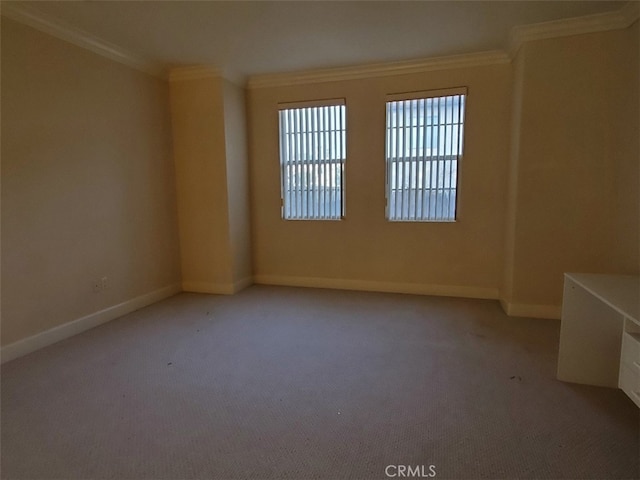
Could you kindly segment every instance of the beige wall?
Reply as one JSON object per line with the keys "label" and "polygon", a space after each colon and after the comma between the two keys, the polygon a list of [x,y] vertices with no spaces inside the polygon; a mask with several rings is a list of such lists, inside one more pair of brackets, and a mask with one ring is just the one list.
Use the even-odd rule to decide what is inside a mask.
{"label": "beige wall", "polygon": [[186,68],[173,70],[171,85],[171,101],[172,125],[177,184],[182,271],[182,286],[184,290],[208,293],[232,293],[251,283],[251,262],[248,196],[248,163],[246,141],[246,125],[244,89],[203,68]]}
{"label": "beige wall", "polygon": [[[2,278],[2,346],[180,281],[176,219],[174,172],[171,151],[167,84],[2,17]],[[92,291],[93,282],[104,276],[109,278],[109,288],[97,294]]]}
{"label": "beige wall", "polygon": [[621,47],[612,52],[611,67],[620,73],[613,81],[617,88],[613,89],[613,96],[611,110],[615,127],[612,131],[611,145],[615,162],[616,177],[615,224],[615,237],[612,249],[614,256],[612,268],[621,273],[639,273],[640,267],[640,132],[640,29],[638,21],[634,26],[620,33]]}
{"label": "beige wall", "polygon": [[521,79],[516,74],[516,84],[522,81],[520,104],[515,103],[516,132],[512,132],[513,149],[511,188],[516,192],[512,197],[516,216],[508,222],[513,228],[507,261],[512,270],[506,274],[504,289],[505,301],[518,305],[561,306],[563,272],[638,273],[638,184],[639,176],[638,133],[639,129],[638,74],[638,23],[632,29],[529,42],[518,56],[522,63]]}
{"label": "beige wall", "polygon": [[190,291],[215,291],[223,289],[230,282],[232,267],[230,252],[226,177],[224,115],[224,108],[222,92],[222,78],[207,76],[171,82],[171,112],[178,199],[178,207],[183,289]]}
{"label": "beige wall", "polygon": [[[255,277],[260,282],[408,291],[490,297],[500,296],[506,306],[540,307],[541,316],[557,311],[561,301],[563,271],[637,273],[639,269],[639,104],[638,25],[622,30],[525,43],[513,64],[446,70],[408,75],[249,90],[246,109],[243,89],[219,77],[181,79],[171,84],[171,116],[167,83],[135,71],[3,18],[2,26],[2,346],[180,281],[186,290],[232,293]],[[460,165],[457,223],[389,223],[384,218],[384,94],[451,87],[468,86],[465,156]],[[339,222],[281,220],[277,103],[343,97],[347,104],[346,218]],[[111,287],[93,294],[92,284],[107,275]]]}
{"label": "beige wall", "polygon": [[[251,169],[252,246],[254,254],[254,272],[259,282],[275,283],[322,284],[328,281],[352,281],[351,286],[391,289],[397,284],[418,291],[456,292],[464,295],[497,297],[502,277],[506,183],[511,92],[511,67],[506,64],[408,75],[285,87],[257,88],[249,91],[249,110]],[[391,223],[385,220],[385,174],[384,143],[385,94],[452,87],[468,86],[465,146],[465,156],[459,168],[459,190],[458,219],[457,223]],[[346,98],[347,111],[346,218],[338,222],[316,221],[285,221],[281,219],[277,103],[327,98]]]}
{"label": "beige wall", "polygon": [[245,96],[244,88],[225,80],[223,86],[224,108],[224,119],[226,150],[227,185],[229,213],[229,231],[231,250],[231,255],[233,260],[232,271],[233,281],[235,285],[246,282],[251,282],[252,272],[249,191],[249,164],[247,148],[247,126]]}

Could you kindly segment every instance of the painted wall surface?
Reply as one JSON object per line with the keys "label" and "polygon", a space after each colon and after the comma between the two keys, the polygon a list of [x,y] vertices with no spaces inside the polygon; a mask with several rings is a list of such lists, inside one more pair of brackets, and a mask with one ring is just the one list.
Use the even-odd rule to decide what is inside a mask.
{"label": "painted wall surface", "polygon": [[[249,111],[251,166],[252,247],[254,254],[254,272],[258,281],[270,283],[317,283],[318,279],[355,281],[354,285],[375,282],[391,286],[397,284],[452,287],[467,295],[496,297],[502,277],[511,93],[511,66],[506,64],[406,75],[283,87],[256,88],[249,91]],[[468,86],[464,158],[459,167],[458,221],[454,223],[390,223],[385,218],[385,94],[446,88]],[[321,99],[345,98],[347,107],[346,216],[343,221],[286,221],[281,219],[278,135],[278,103]]]}
{"label": "painted wall surface", "polygon": [[620,76],[614,80],[618,88],[614,89],[614,97],[612,101],[612,113],[614,117],[615,127],[612,132],[612,147],[616,165],[615,229],[616,233],[612,249],[614,256],[612,268],[621,273],[638,273],[640,269],[640,27],[637,21],[632,28],[620,32],[622,46],[612,53],[612,62]]}
{"label": "painted wall surface", "polygon": [[227,186],[229,210],[229,230],[232,266],[233,283],[250,282],[252,274],[249,190],[249,165],[247,143],[247,124],[244,88],[225,80],[223,84],[224,108],[224,120],[226,155]]}
{"label": "painted wall surface", "polygon": [[171,81],[171,113],[178,200],[178,210],[183,289],[189,291],[213,292],[226,289],[230,284],[232,276],[232,259],[230,253],[228,213],[227,178],[224,122],[223,83],[220,77],[208,77]]}
{"label": "painted wall surface", "polygon": [[515,226],[509,262],[513,262],[511,284],[505,286],[515,304],[544,305],[561,305],[563,272],[638,273],[638,236],[639,214],[638,187],[639,173],[638,134],[639,128],[638,23],[630,29],[530,42],[525,46],[523,62],[519,136],[516,140],[517,160],[516,185]]}
{"label": "painted wall surface", "polygon": [[[2,17],[2,278],[2,346],[178,282],[180,278],[174,180],[167,83],[136,71]],[[92,292],[93,282],[108,276],[108,288],[98,293]]]}
{"label": "painted wall surface", "polygon": [[[253,274],[258,282],[456,294],[500,298],[510,304],[558,308],[560,304],[564,271],[636,273],[640,270],[639,45],[638,24],[623,30],[527,42],[511,65],[499,65],[283,87],[249,89],[246,108],[243,89],[218,77],[184,78],[170,85],[3,18],[2,37],[2,346],[182,280],[184,290],[232,293]],[[459,167],[458,220],[454,223],[389,223],[385,218],[385,94],[468,86],[464,156]],[[277,109],[279,103],[345,97],[347,107],[346,218],[341,221],[283,221],[281,215]],[[94,283],[106,275],[110,287],[98,293],[91,292]]]}

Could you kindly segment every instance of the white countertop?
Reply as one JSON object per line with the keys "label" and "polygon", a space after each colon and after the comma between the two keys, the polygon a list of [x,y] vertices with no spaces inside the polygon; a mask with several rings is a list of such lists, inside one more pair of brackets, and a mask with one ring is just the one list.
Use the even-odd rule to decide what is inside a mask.
{"label": "white countertop", "polygon": [[581,286],[586,290],[625,316],[633,320],[637,323],[640,323],[640,276],[634,275],[619,275],[597,274],[575,273],[565,273],[565,276]]}

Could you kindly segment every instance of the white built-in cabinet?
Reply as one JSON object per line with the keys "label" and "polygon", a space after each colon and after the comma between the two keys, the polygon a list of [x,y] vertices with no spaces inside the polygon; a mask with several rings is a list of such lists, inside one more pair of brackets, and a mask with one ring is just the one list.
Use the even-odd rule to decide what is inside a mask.
{"label": "white built-in cabinet", "polygon": [[621,388],[640,408],[640,276],[565,273],[562,316],[557,375],[559,380],[608,387]]}

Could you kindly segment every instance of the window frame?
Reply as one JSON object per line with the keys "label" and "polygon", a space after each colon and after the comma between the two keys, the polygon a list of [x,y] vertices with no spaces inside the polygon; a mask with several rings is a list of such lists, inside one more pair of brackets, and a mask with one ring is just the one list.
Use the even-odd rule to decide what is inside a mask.
{"label": "window frame", "polygon": [[[431,223],[455,223],[459,217],[459,197],[460,173],[464,152],[464,144],[468,87],[452,87],[443,89],[387,94],[385,98],[385,217],[388,222]],[[457,115],[451,110],[451,124],[447,119],[447,103],[444,109],[445,121],[436,123],[428,122],[427,105],[435,99],[445,99],[458,96],[457,103],[452,100],[452,107],[458,105]],[[424,111],[421,118],[418,103],[416,123],[406,124],[406,118],[401,118],[395,113],[395,126],[389,126],[393,123],[390,117],[391,105],[397,106],[406,101],[423,101]],[[433,163],[429,164],[429,173],[426,172],[426,162],[432,162],[443,163],[442,176],[439,169],[435,177],[435,214],[431,215],[431,198],[433,187],[426,188],[427,178],[430,185],[433,181]],[[444,215],[444,197],[441,201],[443,207],[438,216],[438,189],[448,190],[447,207],[447,216]],[[444,131],[443,154],[426,155],[426,150],[434,148],[438,149]],[[456,182],[445,189],[446,167],[449,161],[449,183],[454,175]],[[405,183],[407,175],[406,166],[407,160],[409,164],[408,182],[410,186],[393,187],[400,182]],[[398,143],[402,143],[402,150],[409,148],[409,155],[398,156]],[[413,155],[410,151],[422,144],[423,155]],[[413,134],[402,133],[402,140],[397,134],[400,129],[408,131],[414,129],[418,131]],[[408,205],[406,215],[402,203],[407,191]],[[452,201],[450,197],[452,190],[455,195],[453,201],[453,215],[448,212]],[[398,216],[397,196],[399,191],[401,196],[400,211]],[[411,212],[411,193],[413,189],[414,197],[413,216]],[[426,203],[429,212],[425,215],[425,195],[428,191],[429,198]],[[395,146],[396,156],[390,154],[392,139]],[[451,136],[447,145],[446,133],[450,125]],[[399,161],[403,163],[401,173],[397,166]],[[427,134],[429,125],[437,127]],[[392,137],[392,130],[396,128],[396,136]],[[413,123],[412,111],[408,114]],[[450,154],[445,152],[449,144]],[[422,166],[414,165],[414,162],[420,162]],[[418,174],[422,179],[418,186]],[[433,140],[437,134],[437,139],[434,145]],[[438,186],[443,181],[442,189]],[[418,209],[423,213],[418,216]],[[418,202],[418,192],[421,198]],[[455,172],[453,165],[455,159]]]}
{"label": "window frame", "polygon": [[[278,132],[280,179],[281,219],[288,221],[340,221],[344,219],[346,210],[345,179],[345,168],[347,157],[347,103],[345,97],[315,100],[278,103]],[[308,126],[306,122],[314,117],[298,117],[300,130],[283,131],[283,112],[308,111],[309,108],[338,107],[335,117],[316,115],[315,130],[303,130]],[[307,166],[304,177],[298,173],[291,175],[290,171],[292,166],[301,168]],[[291,186],[292,179],[299,185],[300,203],[297,194],[293,197]],[[295,140],[284,140],[286,135],[297,136]],[[302,160],[291,160],[292,155],[298,157],[307,157]],[[306,208],[304,204],[302,195],[306,195]],[[311,187],[307,186],[310,181],[315,184]],[[296,214],[291,214],[292,209],[296,210]],[[321,155],[321,145],[325,150]],[[330,200],[334,194],[336,200]],[[339,210],[336,215],[334,209]]]}

